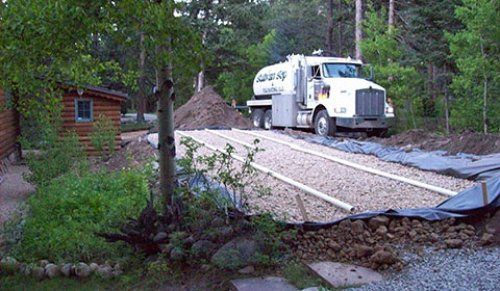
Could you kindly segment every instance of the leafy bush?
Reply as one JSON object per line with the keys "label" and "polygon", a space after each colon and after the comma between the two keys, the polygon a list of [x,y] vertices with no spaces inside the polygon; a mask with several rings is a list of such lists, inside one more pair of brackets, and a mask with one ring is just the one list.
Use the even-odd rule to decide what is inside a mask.
{"label": "leafy bush", "polygon": [[115,147],[115,140],[117,132],[110,118],[101,114],[97,119],[94,124],[92,133],[90,135],[90,140],[93,147],[98,151],[100,155],[110,155],[114,153]]}
{"label": "leafy bush", "polygon": [[84,169],[84,165],[85,153],[75,132],[68,132],[60,136],[55,133],[46,135],[44,144],[42,144],[38,153],[31,152],[27,154],[26,159],[27,164],[30,170],[30,174],[26,176],[27,181],[36,185],[41,186],[49,184],[51,180],[65,173],[67,173],[73,170],[80,170]]}
{"label": "leafy bush", "polygon": [[123,171],[116,173],[87,173],[80,177],[70,173],[53,180],[50,184],[38,188],[37,193],[29,198],[27,203],[31,212],[26,219],[22,238],[19,244],[13,248],[13,255],[17,258],[27,262],[31,262],[42,259],[47,259],[55,262],[68,261],[87,261],[95,260],[100,261],[126,255],[128,249],[120,244],[110,244],[95,235],[96,232],[105,232],[116,231],[119,227],[128,217],[137,216],[146,203],[146,199],[148,195],[147,180],[143,173],[135,171]]}

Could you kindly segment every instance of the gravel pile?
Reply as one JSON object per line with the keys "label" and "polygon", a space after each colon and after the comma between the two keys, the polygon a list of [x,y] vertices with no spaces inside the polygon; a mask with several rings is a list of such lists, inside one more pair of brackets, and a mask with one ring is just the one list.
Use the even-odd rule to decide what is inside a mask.
{"label": "gravel pile", "polygon": [[[371,210],[377,210],[393,208],[432,207],[448,198],[442,195],[396,181],[370,174],[318,157],[295,151],[286,146],[266,140],[262,140],[259,147],[265,150],[256,155],[255,161],[260,164],[350,204],[356,207],[356,213]],[[303,199],[310,218],[319,221],[328,221],[345,216],[347,213],[319,199],[265,175],[259,174],[258,179],[259,184],[272,190],[272,195],[263,200],[249,199],[263,209],[276,211],[280,214],[287,214],[289,221],[301,221],[295,201],[295,195],[300,194]],[[381,161],[375,157],[345,153],[337,150],[295,139],[278,133],[261,131],[260,133],[273,137],[292,142],[303,147],[315,150],[367,166],[456,191],[462,190],[472,185],[471,181],[454,178],[403,166],[398,164]],[[222,149],[228,142],[236,148],[237,153],[244,156],[246,151],[243,146],[208,132],[202,131],[190,131],[189,134],[217,147]],[[251,144],[255,137],[250,135],[225,130],[220,132],[237,139]]]}
{"label": "gravel pile", "polygon": [[450,250],[443,250],[435,251],[426,247],[424,256],[420,256],[416,254],[406,254],[405,258],[409,263],[403,272],[390,274],[388,279],[383,281],[366,285],[360,288],[349,289],[352,290],[458,290],[497,290],[500,283],[500,272],[498,272],[500,252],[500,247],[494,247],[475,250],[470,249]]}

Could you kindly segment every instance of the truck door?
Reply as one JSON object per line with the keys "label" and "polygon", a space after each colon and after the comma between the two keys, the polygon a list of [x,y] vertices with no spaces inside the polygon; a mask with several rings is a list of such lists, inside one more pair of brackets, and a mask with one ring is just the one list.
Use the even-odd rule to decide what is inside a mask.
{"label": "truck door", "polygon": [[313,108],[318,101],[318,94],[319,96],[318,87],[322,83],[322,79],[320,71],[320,66],[318,65],[314,65],[316,66],[309,66],[308,68],[307,89],[307,107],[309,108]]}

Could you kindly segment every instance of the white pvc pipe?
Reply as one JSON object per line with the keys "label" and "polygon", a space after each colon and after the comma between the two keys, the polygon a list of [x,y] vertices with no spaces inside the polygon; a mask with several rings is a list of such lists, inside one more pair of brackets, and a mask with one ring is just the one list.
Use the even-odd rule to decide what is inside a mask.
{"label": "white pvc pipe", "polygon": [[394,180],[409,184],[414,186],[426,189],[437,193],[449,196],[453,196],[458,193],[438,186],[431,185],[411,179],[396,175],[385,172],[358,164],[342,159],[332,156],[316,151],[308,149],[303,148],[299,146],[282,140],[270,137],[251,131],[245,131],[237,129],[231,129],[237,132],[249,134],[258,137],[270,140],[274,142],[286,145],[295,150],[313,155],[351,167],[357,169],[373,174],[388,178]]}
{"label": "white pvc pipe", "polygon": [[240,144],[248,148],[256,148],[256,146],[231,137],[221,133],[220,132],[207,129],[204,130],[206,131],[213,134],[221,137],[226,139]]}
{"label": "white pvc pipe", "polygon": [[[349,212],[353,212],[355,208],[351,205],[335,198],[325,194],[319,191],[285,176],[254,162],[251,162],[250,165],[255,169],[262,172],[267,174],[277,179],[294,186],[300,189],[309,194],[313,195],[326,201],[340,208]],[[196,142],[214,151],[222,152],[223,151],[212,145],[208,144],[203,141],[183,132],[176,131],[179,135],[193,139]],[[232,158],[245,164],[245,159],[242,157],[235,154],[229,154]]]}

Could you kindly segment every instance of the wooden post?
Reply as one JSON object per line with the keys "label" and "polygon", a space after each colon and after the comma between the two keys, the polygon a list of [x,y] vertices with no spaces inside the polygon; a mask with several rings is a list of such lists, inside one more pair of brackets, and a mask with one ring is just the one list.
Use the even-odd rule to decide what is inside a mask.
{"label": "wooden post", "polygon": [[488,194],[487,185],[486,181],[481,181],[482,191],[483,200],[483,204],[485,207],[488,203],[489,199]]}
{"label": "wooden post", "polygon": [[297,202],[301,213],[304,220],[305,221],[309,221],[305,207],[302,200],[298,194],[297,193],[296,198]]}

